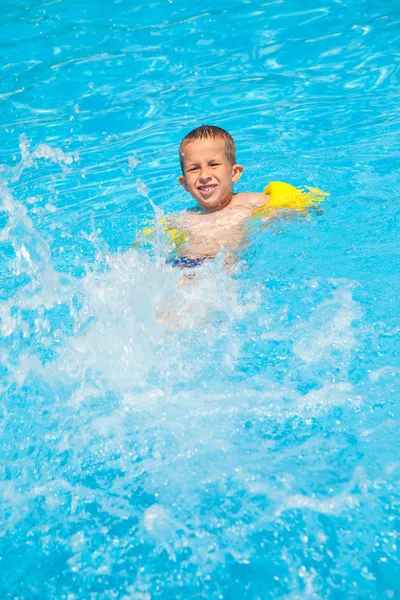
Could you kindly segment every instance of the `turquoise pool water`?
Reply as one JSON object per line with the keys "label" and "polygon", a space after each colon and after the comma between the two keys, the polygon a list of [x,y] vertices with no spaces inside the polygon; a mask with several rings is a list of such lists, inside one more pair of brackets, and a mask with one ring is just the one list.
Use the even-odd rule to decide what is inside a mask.
{"label": "turquoise pool water", "polygon": [[[400,598],[399,513],[399,240],[399,93],[400,15],[397,1],[302,2],[204,1],[106,2],[18,1],[2,4],[0,80],[0,250],[1,382],[0,587],[2,599],[60,599],[391,599]],[[176,286],[180,275],[163,261],[164,241],[160,237],[151,256],[128,249],[137,228],[157,213],[181,210],[191,202],[178,185],[177,145],[185,133],[203,122],[226,127],[236,139],[239,161],[247,168],[237,190],[260,190],[270,179],[320,187],[331,194],[321,213],[294,219],[280,218],[267,228],[255,229],[235,274],[229,277],[219,259],[200,268],[198,278],[188,286]],[[165,312],[178,314],[178,325],[156,321]]]}

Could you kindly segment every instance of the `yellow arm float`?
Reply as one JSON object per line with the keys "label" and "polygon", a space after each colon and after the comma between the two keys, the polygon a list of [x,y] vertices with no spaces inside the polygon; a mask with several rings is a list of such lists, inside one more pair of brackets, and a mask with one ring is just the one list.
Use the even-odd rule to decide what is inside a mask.
{"label": "yellow arm float", "polygon": [[[187,232],[181,230],[173,226],[170,219],[167,217],[162,217],[159,221],[165,232],[168,237],[169,246],[170,245],[178,248],[185,243],[188,237]],[[143,228],[140,232],[140,236],[144,236],[148,237],[152,236],[156,228],[155,226]],[[140,242],[136,241],[132,245],[133,248],[137,248]]]}
{"label": "yellow arm float", "polygon": [[270,182],[264,189],[264,194],[269,195],[270,198],[267,204],[257,209],[253,214],[256,215],[271,209],[277,209],[298,210],[303,211],[310,207],[320,204],[328,194],[317,188],[311,188],[307,187],[303,189],[296,188],[290,184],[282,182]]}

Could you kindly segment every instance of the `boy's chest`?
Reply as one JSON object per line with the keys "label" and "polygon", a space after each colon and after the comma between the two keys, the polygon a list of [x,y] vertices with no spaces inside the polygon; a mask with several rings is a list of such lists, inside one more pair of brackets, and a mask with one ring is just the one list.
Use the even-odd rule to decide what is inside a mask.
{"label": "boy's chest", "polygon": [[192,215],[187,221],[186,227],[190,235],[200,235],[203,237],[213,237],[216,235],[230,234],[229,233],[243,228],[252,211],[248,208],[242,208],[206,215]]}
{"label": "boy's chest", "polygon": [[207,215],[190,215],[182,223],[189,235],[189,248],[198,252],[202,247],[205,252],[217,253],[221,247],[230,248],[234,248],[238,246],[243,239],[246,233],[245,224],[251,214],[251,210],[245,208]]}

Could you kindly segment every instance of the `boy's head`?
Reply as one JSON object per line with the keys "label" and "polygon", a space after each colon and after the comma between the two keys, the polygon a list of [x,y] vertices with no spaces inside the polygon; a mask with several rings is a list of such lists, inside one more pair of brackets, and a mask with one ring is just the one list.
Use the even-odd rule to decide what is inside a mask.
{"label": "boy's head", "polygon": [[230,134],[221,128],[214,126],[202,125],[185,136],[179,147],[179,155],[182,173],[178,180],[184,188],[198,203],[206,212],[215,212],[225,207],[230,203],[233,193],[233,183],[238,181],[243,171],[243,166],[236,164],[236,154],[234,141]]}

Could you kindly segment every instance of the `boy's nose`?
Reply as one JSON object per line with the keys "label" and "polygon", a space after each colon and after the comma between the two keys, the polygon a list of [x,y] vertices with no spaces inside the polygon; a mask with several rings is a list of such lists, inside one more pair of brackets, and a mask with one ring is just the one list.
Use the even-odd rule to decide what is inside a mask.
{"label": "boy's nose", "polygon": [[212,179],[208,171],[204,170],[204,171],[202,170],[200,174],[200,182],[203,184],[207,183],[208,181]]}

